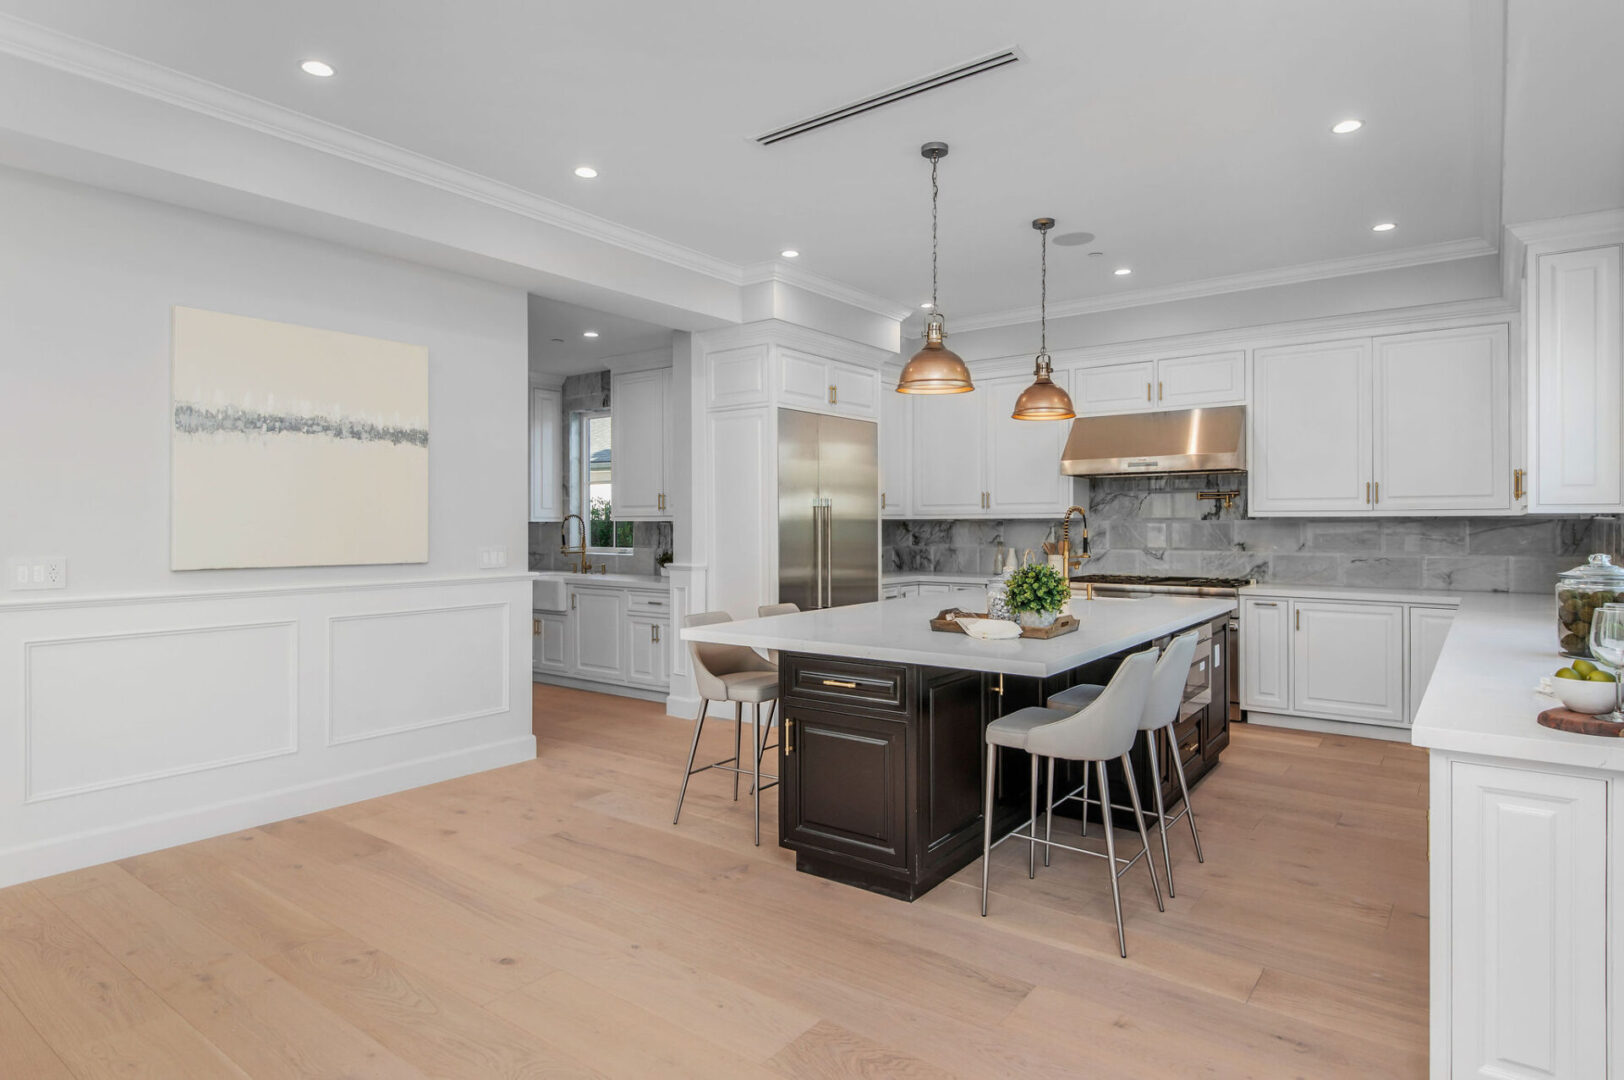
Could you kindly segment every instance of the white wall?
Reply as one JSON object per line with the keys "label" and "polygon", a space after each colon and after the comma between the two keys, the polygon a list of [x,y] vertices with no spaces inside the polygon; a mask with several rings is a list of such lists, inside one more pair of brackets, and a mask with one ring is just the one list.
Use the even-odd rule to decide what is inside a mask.
{"label": "white wall", "polygon": [[[70,585],[65,591],[0,595],[0,884],[531,757],[526,510],[526,317],[524,292],[197,212],[0,168],[0,557],[66,555]],[[175,303],[427,345],[430,358],[430,562],[420,565],[173,573],[169,569],[169,325]],[[478,571],[479,548],[506,545],[510,571]]]}

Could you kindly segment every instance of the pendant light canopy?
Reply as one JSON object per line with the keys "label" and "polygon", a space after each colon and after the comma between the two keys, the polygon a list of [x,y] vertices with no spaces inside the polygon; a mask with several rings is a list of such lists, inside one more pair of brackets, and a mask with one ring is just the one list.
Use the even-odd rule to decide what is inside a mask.
{"label": "pendant light canopy", "polygon": [[1040,349],[1035,358],[1034,383],[1020,394],[1011,417],[1016,420],[1072,420],[1075,416],[1073,404],[1066,391],[1052,381],[1052,362],[1046,348],[1046,267],[1047,233],[1056,224],[1052,218],[1037,218],[1032,223],[1032,227],[1040,232],[1042,248],[1040,308]]}
{"label": "pendant light canopy", "polygon": [[932,279],[931,312],[926,321],[923,346],[903,368],[896,390],[901,393],[922,394],[952,394],[970,392],[974,388],[968,368],[959,356],[945,347],[945,321],[937,305],[937,207],[939,191],[937,179],[938,161],[949,153],[947,144],[940,142],[928,142],[921,147],[921,155],[931,162],[932,199]]}

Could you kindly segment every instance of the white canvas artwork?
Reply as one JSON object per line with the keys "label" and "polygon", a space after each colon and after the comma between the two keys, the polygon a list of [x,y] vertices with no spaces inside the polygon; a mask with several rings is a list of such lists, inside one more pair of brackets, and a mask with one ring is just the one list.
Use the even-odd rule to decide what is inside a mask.
{"label": "white canvas artwork", "polygon": [[173,309],[172,382],[172,568],[177,570],[427,562],[428,555],[428,355],[425,347],[179,306]]}

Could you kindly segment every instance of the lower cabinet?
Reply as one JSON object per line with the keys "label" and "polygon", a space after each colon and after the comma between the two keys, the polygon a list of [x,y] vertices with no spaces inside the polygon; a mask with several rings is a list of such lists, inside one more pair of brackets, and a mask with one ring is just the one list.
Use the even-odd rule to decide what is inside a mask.
{"label": "lower cabinet", "polygon": [[627,678],[631,682],[653,686],[664,687],[670,682],[667,658],[669,622],[665,619],[634,615],[628,619]]}
{"label": "lower cabinet", "polygon": [[576,673],[584,677],[618,681],[625,675],[625,643],[626,598],[624,592],[590,589],[573,589],[571,593],[571,634],[573,638]]}
{"label": "lower cabinet", "polygon": [[1404,652],[1405,620],[1401,604],[1293,601],[1292,713],[1401,725],[1409,720],[1405,705]]}
{"label": "lower cabinet", "polygon": [[1545,1077],[1563,1080],[1606,1076],[1608,1035],[1607,942],[1612,937],[1608,909],[1608,782],[1605,778],[1440,758],[1435,750],[1432,770],[1433,886],[1433,1073],[1437,1077]]}
{"label": "lower cabinet", "polygon": [[533,673],[540,675],[556,675],[607,684],[652,689],[667,688],[671,672],[669,594],[608,586],[585,585],[570,589],[567,611],[559,612],[533,611]]}
{"label": "lower cabinet", "polygon": [[1243,708],[1275,712],[1288,712],[1291,704],[1289,676],[1291,667],[1290,601],[1283,599],[1244,599],[1241,604],[1242,648],[1241,696]]}
{"label": "lower cabinet", "polygon": [[1409,609],[1408,640],[1409,644],[1408,699],[1407,719],[1412,723],[1441,652],[1454,616],[1454,608],[1414,606]]}
{"label": "lower cabinet", "polygon": [[568,617],[561,613],[535,612],[533,616],[533,668],[538,671],[544,671],[557,674],[567,674],[571,667],[568,647]]}
{"label": "lower cabinet", "polygon": [[798,706],[785,708],[784,750],[781,754],[781,838],[803,851],[832,853],[886,867],[907,866],[907,722],[904,718],[882,719],[845,712],[829,712]]}

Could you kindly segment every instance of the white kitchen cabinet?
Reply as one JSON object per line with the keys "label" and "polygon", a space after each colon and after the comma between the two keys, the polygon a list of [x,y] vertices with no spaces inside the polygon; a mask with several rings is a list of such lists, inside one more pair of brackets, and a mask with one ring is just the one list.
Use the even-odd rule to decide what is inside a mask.
{"label": "white kitchen cabinet", "polygon": [[879,406],[879,434],[881,509],[882,518],[907,518],[912,512],[911,439],[914,395],[899,393],[882,388]]}
{"label": "white kitchen cabinet", "polygon": [[1405,610],[1403,604],[1297,600],[1291,604],[1292,626],[1291,701],[1293,714],[1376,723],[1402,725],[1409,719],[1405,706]]}
{"label": "white kitchen cabinet", "polygon": [[568,649],[568,619],[565,613],[533,612],[533,666],[534,670],[566,675],[571,667]]}
{"label": "white kitchen cabinet", "polygon": [[1531,286],[1530,430],[1531,486],[1529,509],[1536,512],[1612,513],[1624,508],[1624,483],[1621,479],[1621,438],[1620,329],[1621,301],[1620,246],[1616,245],[1539,255],[1534,261]]}
{"label": "white kitchen cabinet", "polygon": [[880,408],[881,378],[876,370],[784,347],[778,354],[779,401],[783,406],[804,411],[872,419],[878,416]]}
{"label": "white kitchen cabinet", "polygon": [[611,386],[612,490],[613,517],[618,521],[656,520],[670,518],[671,510],[667,476],[671,445],[670,368],[613,374]]}
{"label": "white kitchen cabinet", "polygon": [[627,619],[628,635],[627,654],[628,664],[626,674],[628,681],[653,687],[665,687],[669,681],[669,620],[662,618],[633,614]]}
{"label": "white kitchen cabinet", "polygon": [[1509,328],[1501,324],[1375,338],[1373,344],[1373,481],[1371,505],[1375,510],[1408,512],[1484,510],[1509,511],[1512,505]]}
{"label": "white kitchen cabinet", "polygon": [[922,517],[978,517],[987,514],[986,487],[984,483],[985,434],[985,406],[978,393],[917,396],[913,404],[912,462],[913,512]]}
{"label": "white kitchen cabinet", "polygon": [[1154,409],[1155,364],[1152,360],[1079,368],[1075,371],[1074,409],[1079,416],[1097,415]]}
{"label": "white kitchen cabinet", "polygon": [[1157,388],[1155,408],[1167,410],[1240,404],[1246,401],[1245,370],[1245,353],[1242,349],[1220,353],[1157,359],[1155,373]]}
{"label": "white kitchen cabinet", "polygon": [[1447,776],[1448,805],[1445,864],[1433,873],[1434,885],[1447,885],[1446,898],[1434,897],[1434,903],[1447,909],[1447,965],[1434,965],[1433,978],[1447,980],[1447,1026],[1434,1046],[1434,1075],[1454,1077],[1535,1077],[1569,1080],[1607,1076],[1607,1010],[1608,782],[1601,778],[1444,759],[1433,768],[1434,783]]}
{"label": "white kitchen cabinet", "polygon": [[1408,612],[1408,671],[1407,718],[1412,723],[1441,652],[1456,611],[1451,607],[1411,606]]}
{"label": "white kitchen cabinet", "polygon": [[623,591],[576,588],[571,590],[571,608],[569,613],[570,643],[574,662],[572,672],[582,677],[618,682],[626,677],[626,595]]}
{"label": "white kitchen cabinet", "polygon": [[532,387],[530,403],[530,520],[536,522],[561,521],[564,516],[562,490],[564,463],[564,441],[561,390]]}
{"label": "white kitchen cabinet", "polygon": [[1285,599],[1261,599],[1243,598],[1241,605],[1241,702],[1244,709],[1281,713],[1288,712],[1291,705],[1290,675],[1291,667],[1290,601]]}
{"label": "white kitchen cabinet", "polygon": [[[1018,397],[1033,382],[1030,374],[981,380],[974,395],[982,398],[985,411],[985,510],[999,517],[1063,515],[1070,502],[1071,478],[1060,472],[1060,461],[1071,425],[1065,423],[1015,420],[1011,418]],[[1066,390],[1069,382],[1066,372],[1056,371],[1052,376],[1055,383]]]}
{"label": "white kitchen cabinet", "polygon": [[1372,494],[1370,341],[1362,339],[1256,350],[1253,362],[1252,405],[1249,411],[1249,509],[1256,513],[1344,514],[1369,512]]}

